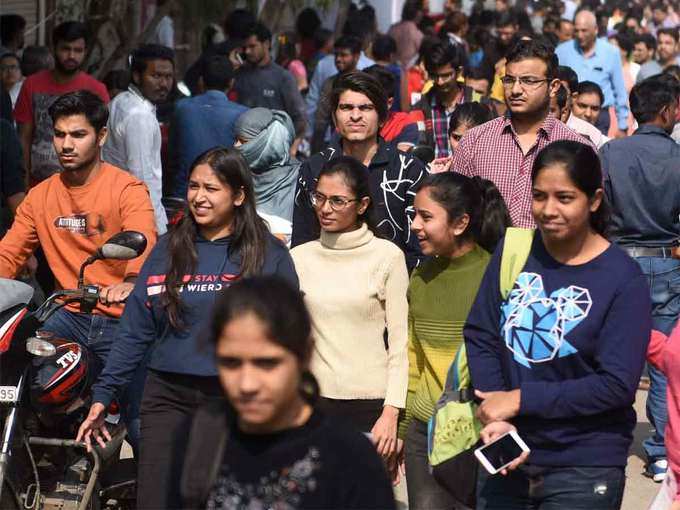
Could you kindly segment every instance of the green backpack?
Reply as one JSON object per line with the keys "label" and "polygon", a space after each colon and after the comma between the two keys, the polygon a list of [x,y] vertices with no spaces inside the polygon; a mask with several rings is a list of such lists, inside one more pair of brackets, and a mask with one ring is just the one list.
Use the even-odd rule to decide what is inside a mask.
{"label": "green backpack", "polygon": [[[472,456],[472,449],[478,442],[482,425],[475,417],[477,405],[474,401],[474,389],[471,385],[466,353],[465,342],[459,349],[448,372],[443,392],[436,405],[433,415],[428,424],[428,456],[435,478],[457,498],[464,503],[470,503],[470,497],[474,497],[474,487],[470,488],[470,484],[461,483],[461,477],[469,476],[472,467],[470,460],[476,467],[476,462]],[[501,259],[500,276],[500,291],[503,301],[507,298],[524,266],[530,251],[534,233],[533,229],[508,228],[506,232]],[[468,455],[460,455],[466,451]]]}

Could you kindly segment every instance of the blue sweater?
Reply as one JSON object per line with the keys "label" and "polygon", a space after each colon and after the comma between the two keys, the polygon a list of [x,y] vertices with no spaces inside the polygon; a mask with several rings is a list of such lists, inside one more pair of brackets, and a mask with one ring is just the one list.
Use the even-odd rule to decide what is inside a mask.
{"label": "blue sweater", "polygon": [[[161,236],[142,267],[134,288],[126,303],[118,331],[105,367],[93,389],[93,401],[108,405],[114,395],[124,389],[131,380],[137,367],[143,362],[149,350],[153,348],[148,367],[159,371],[201,376],[213,376],[217,374],[212,347],[200,345],[207,333],[212,307],[219,291],[238,277],[240,270],[240,260],[238,255],[227,256],[230,241],[229,237],[210,242],[200,237],[196,242],[198,261],[194,274],[185,276],[186,283],[180,294],[184,305],[183,321],[186,326],[182,331],[170,326],[167,315],[160,302],[168,266],[168,235]],[[276,274],[298,286],[298,280],[292,260],[286,247],[270,235],[262,273],[266,275]]]}
{"label": "blue sweater", "polygon": [[651,305],[647,283],[638,265],[614,244],[588,263],[572,266],[559,263],[549,255],[537,233],[528,259],[507,301],[501,300],[499,282],[501,242],[488,266],[478,294],[464,329],[464,334],[473,386],[483,391],[521,389],[520,413],[512,421],[531,450],[528,463],[545,466],[625,466],[636,418],[633,403],[651,332]]}

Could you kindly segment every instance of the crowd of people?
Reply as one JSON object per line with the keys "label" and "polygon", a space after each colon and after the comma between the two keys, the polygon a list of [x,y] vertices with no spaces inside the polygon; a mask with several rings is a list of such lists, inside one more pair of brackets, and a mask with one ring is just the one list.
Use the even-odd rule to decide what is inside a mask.
{"label": "crowd of people", "polygon": [[[490,11],[484,2],[446,1],[443,14],[432,15],[423,0],[405,0],[401,20],[382,34],[370,5],[351,5],[340,35],[326,29],[316,9],[303,8],[293,31],[274,34],[247,9],[230,11],[223,25],[205,29],[201,57],[180,76],[171,46],[145,42],[131,53],[128,68],[111,71],[101,82],[84,70],[91,35],[83,22],[66,21],[53,29],[50,47],[24,46],[25,20],[16,14],[0,16],[0,278],[20,278],[35,287],[34,305],[55,289],[78,287],[80,265],[117,231],[136,230],[148,239],[144,254],[128,262],[97,261],[88,268],[87,281],[100,287],[100,300],[89,314],[72,302],[50,317],[42,329],[89,346],[104,367],[92,389],[92,405],[76,437],[92,448],[112,438],[105,419],[113,401],[119,402],[137,465],[137,508],[395,508],[392,484],[406,485],[409,509],[619,509],[623,500],[626,464],[636,422],[633,406],[638,388],[648,386],[646,409],[653,432],[644,440],[645,474],[655,482],[680,480],[680,326],[680,88],[680,6],[676,1],[498,0]],[[462,462],[470,501],[433,476],[433,419],[443,400],[472,405],[478,446],[515,430],[531,449],[494,476],[479,468],[473,456]],[[466,388],[448,388],[450,372],[465,366]],[[680,490],[671,509],[680,510]]]}

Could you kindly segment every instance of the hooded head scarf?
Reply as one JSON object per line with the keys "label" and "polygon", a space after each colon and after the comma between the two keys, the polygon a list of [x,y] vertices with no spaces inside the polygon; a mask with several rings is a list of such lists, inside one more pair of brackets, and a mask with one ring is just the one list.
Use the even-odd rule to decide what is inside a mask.
{"label": "hooded head scarf", "polygon": [[258,107],[245,112],[238,118],[234,128],[235,137],[245,143],[237,147],[252,170],[256,202],[258,212],[292,221],[293,203],[298,173],[299,163],[290,157],[290,150],[294,137],[294,128],[291,120],[286,112]]}

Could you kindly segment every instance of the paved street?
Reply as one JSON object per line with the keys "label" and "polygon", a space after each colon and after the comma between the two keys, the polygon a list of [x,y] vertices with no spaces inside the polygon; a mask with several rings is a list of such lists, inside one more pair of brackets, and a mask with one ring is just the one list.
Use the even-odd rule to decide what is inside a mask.
{"label": "paved street", "polygon": [[630,452],[627,469],[627,479],[626,488],[622,510],[646,510],[655,496],[660,486],[642,475],[644,464],[644,453],[642,447],[642,441],[648,434],[649,428],[649,424],[645,414],[645,403],[647,391],[638,391],[635,405],[638,418],[638,422],[635,432],[635,437],[633,445]]}

